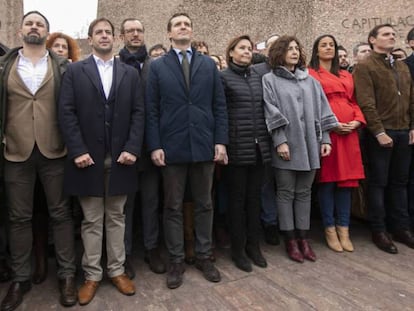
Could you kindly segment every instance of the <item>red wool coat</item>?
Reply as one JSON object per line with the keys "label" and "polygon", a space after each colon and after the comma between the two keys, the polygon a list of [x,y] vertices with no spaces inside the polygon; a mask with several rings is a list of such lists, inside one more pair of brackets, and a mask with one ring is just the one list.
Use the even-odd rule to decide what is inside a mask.
{"label": "red wool coat", "polygon": [[[347,135],[340,135],[332,131],[330,135],[332,146],[332,151],[330,155],[322,158],[319,179],[320,182],[337,182],[338,186],[347,187],[358,187],[358,179],[365,179],[359,142],[358,132],[355,130]],[[327,97],[332,110],[340,123],[347,123],[354,120],[361,122],[362,126],[366,124],[364,116],[355,100],[354,93],[354,85],[352,75],[344,70],[340,70],[339,77],[320,67],[319,72],[309,68],[309,73],[320,82]]]}

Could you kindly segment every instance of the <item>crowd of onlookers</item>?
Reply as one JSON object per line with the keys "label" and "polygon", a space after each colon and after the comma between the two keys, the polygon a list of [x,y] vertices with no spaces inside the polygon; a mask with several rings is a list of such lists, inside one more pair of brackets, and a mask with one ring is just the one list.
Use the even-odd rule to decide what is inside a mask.
{"label": "crowd of onlookers", "polygon": [[[353,192],[363,184],[367,218],[371,226],[373,243],[384,252],[396,254],[398,250],[393,240],[414,248],[414,156],[411,146],[414,142],[414,56],[395,46],[396,31],[391,24],[376,25],[368,34],[367,41],[356,44],[352,51],[354,63],[350,64],[347,50],[330,34],[321,35],[314,41],[310,57],[306,56],[299,37],[288,35],[271,35],[263,51],[257,51],[249,35],[244,34],[231,39],[223,55],[212,55],[206,42],[193,40],[193,20],[185,13],[174,14],[168,21],[167,32],[171,45],[169,51],[160,43],[146,50],[144,25],[137,18],[126,18],[121,25],[119,35],[125,46],[115,54],[113,50],[115,27],[107,18],[98,18],[90,24],[87,35],[93,54],[82,60],[76,40],[63,33],[49,33],[49,21],[40,12],[30,11],[23,16],[19,32],[23,45],[9,50],[0,60],[0,96],[2,155],[2,204],[0,224],[0,282],[12,280],[7,295],[2,299],[1,310],[15,310],[33,284],[41,284],[47,277],[48,243],[54,244],[61,305],[88,304],[94,297],[103,277],[102,254],[106,254],[106,274],[117,289],[126,296],[135,294],[133,255],[134,240],[139,225],[145,251],[144,258],[154,273],[167,273],[166,285],[173,290],[182,284],[185,264],[194,265],[208,281],[219,282],[221,278],[212,247],[230,248],[231,259],[240,270],[251,273],[253,265],[264,268],[268,265],[260,246],[262,232],[267,243],[278,246],[281,233],[289,259],[300,263],[318,260],[309,241],[312,194],[317,197],[327,245],[335,252],[354,252],[349,230]],[[75,280],[75,236],[80,236],[83,244],[82,267],[85,280],[78,290]],[[414,28],[408,33],[407,43],[414,51]],[[167,263],[159,250],[164,243],[167,253]]]}

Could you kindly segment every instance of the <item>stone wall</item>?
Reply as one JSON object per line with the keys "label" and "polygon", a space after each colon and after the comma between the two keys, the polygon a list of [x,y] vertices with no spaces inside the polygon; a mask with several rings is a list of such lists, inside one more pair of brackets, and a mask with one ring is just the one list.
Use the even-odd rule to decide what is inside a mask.
{"label": "stone wall", "polygon": [[23,0],[0,0],[0,42],[5,45],[9,47],[13,47],[19,45],[20,41],[17,36],[17,31],[20,25],[21,19],[23,15]]}
{"label": "stone wall", "polygon": [[[336,36],[338,42],[350,50],[355,43],[361,41],[366,41],[368,31],[377,24],[387,22],[394,24],[399,36],[397,46],[405,48],[405,38],[407,33],[414,25],[414,0],[387,0],[367,1],[350,0],[346,1],[336,0],[252,0],[248,1],[228,0],[110,0],[99,0],[98,11],[98,16],[104,16],[112,20],[117,28],[123,19],[129,17],[136,17],[141,20],[146,28],[146,41],[148,47],[156,43],[169,44],[166,33],[166,25],[169,18],[172,14],[181,11],[189,13],[194,23],[194,39],[208,42],[212,53],[223,54],[228,41],[233,37],[242,34],[249,34],[255,42],[263,41],[271,34],[296,34],[309,52],[315,38],[321,34],[330,33]],[[16,32],[19,27],[23,12],[23,0],[0,0],[0,42],[10,47],[20,44]],[[117,48],[123,43],[117,42]]]}
{"label": "stone wall", "polygon": [[335,35],[339,42],[350,51],[355,43],[361,41],[366,41],[368,31],[376,24],[389,21],[395,24],[399,33],[398,46],[405,47],[404,39],[407,33],[414,25],[414,0],[388,0],[366,1],[350,0],[346,1],[336,0],[253,0],[247,1],[221,0],[123,0],[115,2],[111,0],[99,0],[98,11],[98,16],[104,16],[112,20],[118,28],[123,19],[127,17],[135,17],[141,20],[146,28],[146,41],[148,47],[159,42],[169,45],[166,34],[166,27],[169,17],[174,13],[182,11],[189,13],[193,20],[194,25],[194,39],[208,41],[211,52],[223,54],[228,41],[233,37],[247,32],[255,42],[263,41],[271,34],[275,33],[284,34],[296,34],[309,52],[315,38],[320,34],[329,33]]}

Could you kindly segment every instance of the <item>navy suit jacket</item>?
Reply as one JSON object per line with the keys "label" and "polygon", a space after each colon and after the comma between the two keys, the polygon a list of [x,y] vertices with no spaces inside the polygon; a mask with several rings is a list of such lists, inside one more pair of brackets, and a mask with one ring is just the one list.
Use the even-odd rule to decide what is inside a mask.
{"label": "navy suit jacket", "polygon": [[[105,97],[98,70],[93,56],[83,60],[69,65],[67,70],[63,77],[59,101],[59,118],[60,126],[68,151],[68,160],[65,173],[65,180],[64,184],[66,193],[74,195],[99,196],[104,196],[104,160],[106,155],[105,144],[105,111],[108,102]],[[141,148],[144,134],[144,104],[138,72],[133,68],[121,62],[115,57],[113,81],[109,98],[112,106],[111,134],[110,141],[112,164],[108,191],[108,195],[117,195],[130,193],[137,190],[137,174],[135,166],[122,165],[116,162],[122,151],[126,151],[140,157]],[[80,169],[75,166],[73,159],[88,152],[94,160],[95,164],[87,168]]]}
{"label": "navy suit jacket", "polygon": [[414,81],[414,51],[410,56],[405,59],[405,61],[408,66],[409,67],[412,78]]}
{"label": "navy suit jacket", "polygon": [[149,151],[164,149],[166,164],[212,161],[214,157],[214,144],[228,144],[228,124],[227,111],[222,83],[217,69],[212,59],[193,50],[190,67],[190,87],[188,91],[185,81],[183,72],[178,57],[172,48],[167,54],[151,63],[146,88],[146,141]]}

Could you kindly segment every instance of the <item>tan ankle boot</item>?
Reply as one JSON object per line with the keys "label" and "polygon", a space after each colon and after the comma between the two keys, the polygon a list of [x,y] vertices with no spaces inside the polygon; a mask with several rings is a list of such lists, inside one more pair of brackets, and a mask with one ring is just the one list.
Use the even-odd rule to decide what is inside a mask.
{"label": "tan ankle boot", "polygon": [[353,252],[354,250],[353,244],[352,243],[349,237],[349,228],[347,227],[340,226],[336,226],[336,230],[340,241],[340,243],[344,251]]}
{"label": "tan ankle boot", "polygon": [[336,233],[335,227],[328,227],[326,228],[325,229],[325,236],[328,246],[333,250],[337,252],[343,252],[343,249],[340,242],[338,238],[337,231]]}

